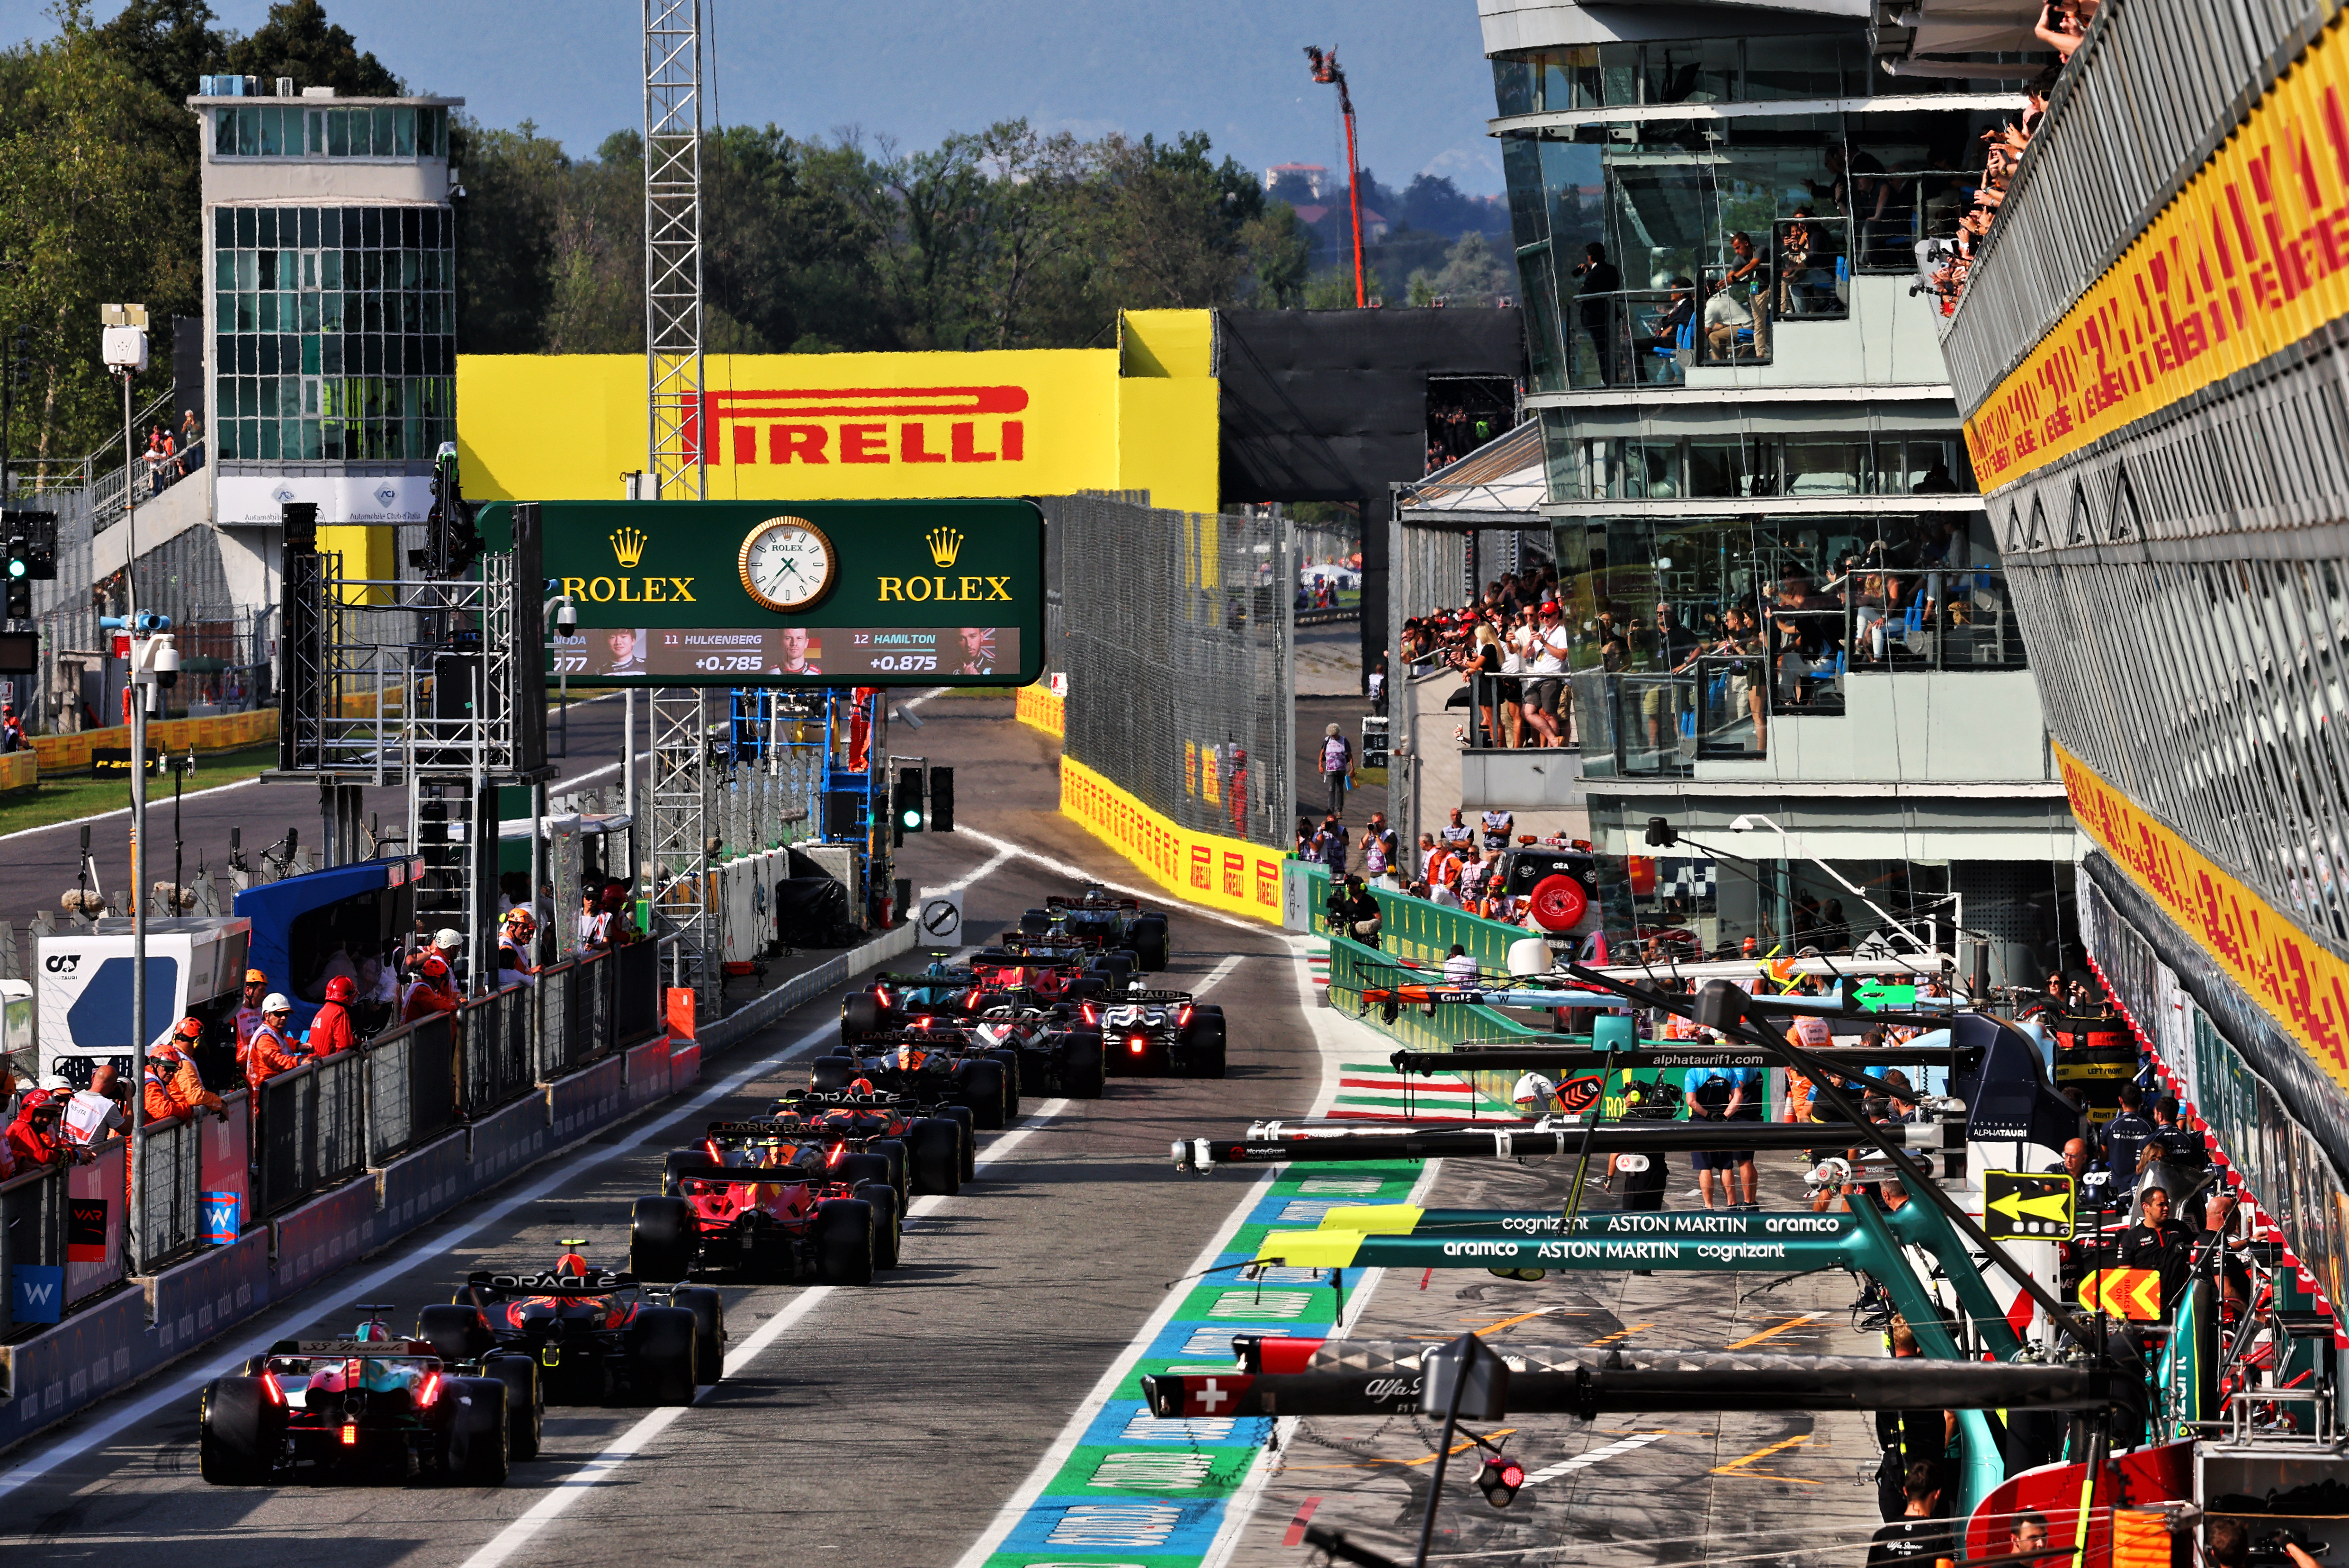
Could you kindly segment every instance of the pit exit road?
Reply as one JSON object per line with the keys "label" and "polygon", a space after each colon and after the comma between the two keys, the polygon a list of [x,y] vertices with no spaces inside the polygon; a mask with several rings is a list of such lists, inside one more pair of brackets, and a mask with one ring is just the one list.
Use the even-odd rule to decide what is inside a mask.
{"label": "pit exit road", "polygon": [[[544,1453],[500,1489],[208,1489],[195,1473],[195,1374],[211,1375],[252,1340],[348,1331],[359,1299],[392,1303],[401,1324],[476,1267],[551,1262],[561,1236],[585,1235],[591,1260],[620,1261],[633,1198],[657,1189],[661,1153],[710,1119],[750,1115],[803,1076],[787,1068],[835,1036],[834,998],[802,1009],[707,1068],[712,1084],[745,1080],[688,1112],[667,1104],[333,1278],[206,1353],[0,1459],[0,1554],[12,1563],[114,1561],[213,1566],[229,1552],[240,1564],[426,1564],[823,1562],[833,1550],[886,1563],[951,1563],[994,1518],[1109,1366],[1164,1299],[1163,1283],[1228,1220],[1239,1186],[1175,1179],[1164,1152],[1174,1137],[1307,1105],[1321,1075],[1288,950],[1275,931],[1242,929],[1174,908],[1169,983],[1195,986],[1236,957],[1209,995],[1226,1009],[1233,1077],[1222,1082],[1114,1079],[1101,1101],[1064,1101],[1047,1117],[986,1139],[990,1163],[959,1198],[926,1200],[905,1234],[905,1265],[871,1288],[727,1287],[731,1351],[765,1342],[719,1386],[614,1457],[644,1410],[552,1410]],[[928,708],[924,750],[964,771],[963,821],[982,834],[1130,882],[1136,874],[1054,815],[1049,742],[1008,722],[1008,703],[957,702]],[[974,936],[1009,922],[1068,879],[960,834],[910,840],[902,874],[938,886],[995,863],[965,894]],[[176,1387],[153,1413],[91,1442],[119,1415]],[[565,1484],[603,1456],[587,1485]]]}

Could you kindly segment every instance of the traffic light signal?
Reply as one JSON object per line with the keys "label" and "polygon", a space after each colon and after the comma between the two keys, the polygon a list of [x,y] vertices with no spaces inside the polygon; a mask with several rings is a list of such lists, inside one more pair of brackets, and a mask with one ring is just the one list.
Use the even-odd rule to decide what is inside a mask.
{"label": "traffic light signal", "polygon": [[5,615],[10,620],[29,619],[32,616],[28,540],[21,527],[16,526],[12,524],[5,544]]}
{"label": "traffic light signal", "polygon": [[1486,1458],[1476,1480],[1476,1485],[1483,1491],[1487,1502],[1495,1509],[1506,1509],[1511,1503],[1526,1479],[1521,1463],[1504,1456]]}
{"label": "traffic light signal", "polygon": [[918,767],[906,767],[899,771],[893,804],[895,826],[902,833],[922,832],[925,826],[924,787],[924,771]]}
{"label": "traffic light signal", "polygon": [[931,832],[950,832],[954,830],[954,797],[953,769],[935,766],[929,769],[928,779],[929,807],[927,827]]}
{"label": "traffic light signal", "polygon": [[15,514],[10,520],[13,526],[23,530],[26,544],[26,578],[36,581],[56,579],[57,520],[55,512],[25,512]]}

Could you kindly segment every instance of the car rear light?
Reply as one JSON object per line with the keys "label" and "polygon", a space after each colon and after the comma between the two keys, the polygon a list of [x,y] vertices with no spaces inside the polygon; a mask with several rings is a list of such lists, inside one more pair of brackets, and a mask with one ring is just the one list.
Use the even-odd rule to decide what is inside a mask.
{"label": "car rear light", "polygon": [[1081,1010],[1082,1020],[1087,1025],[1098,1025],[1100,1022],[1100,1013],[1098,1009],[1089,1002],[1082,1004]]}
{"label": "car rear light", "polygon": [[844,1143],[836,1143],[832,1146],[827,1152],[825,1163],[828,1168],[839,1165],[846,1151]]}
{"label": "car rear light", "polygon": [[1194,1009],[1193,1004],[1185,1003],[1179,1008],[1177,1016],[1178,1027],[1186,1027],[1192,1019]]}
{"label": "car rear light", "polygon": [[340,1429],[340,1441],[343,1446],[356,1446],[357,1439],[357,1428],[354,1425],[345,1425]]}
{"label": "car rear light", "polygon": [[885,1011],[892,1007],[892,999],[886,987],[877,987],[874,993],[877,1006]]}
{"label": "car rear light", "polygon": [[416,1403],[419,1407],[429,1407],[436,1401],[440,1385],[440,1375],[437,1370],[428,1374],[416,1397]]}
{"label": "car rear light", "polygon": [[288,1404],[284,1389],[274,1374],[264,1373],[261,1379],[267,1396],[272,1403],[282,1407]]}
{"label": "car rear light", "polygon": [[1138,1055],[1144,1053],[1147,1043],[1147,1037],[1143,1035],[1131,1036],[1128,1042],[1130,1054]]}

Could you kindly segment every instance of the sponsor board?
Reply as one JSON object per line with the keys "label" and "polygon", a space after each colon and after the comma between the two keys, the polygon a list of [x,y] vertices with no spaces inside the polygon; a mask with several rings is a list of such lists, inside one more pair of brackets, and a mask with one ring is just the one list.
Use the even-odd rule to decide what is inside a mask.
{"label": "sponsor board", "polygon": [[1988,493],[2286,348],[2349,312],[2349,49],[2335,16],[2166,208],[1967,419],[1964,431],[1982,489]]}
{"label": "sponsor board", "polygon": [[1180,827],[1081,763],[1064,756],[1061,763],[1061,810],[1134,863],[1161,886],[1189,901],[1278,926],[1282,920],[1282,850]]}
{"label": "sponsor board", "polygon": [[397,524],[426,522],[432,504],[430,476],[422,474],[382,476],[219,476],[215,482],[216,517],[220,525],[278,525],[285,504],[302,502],[317,504],[320,524]]}

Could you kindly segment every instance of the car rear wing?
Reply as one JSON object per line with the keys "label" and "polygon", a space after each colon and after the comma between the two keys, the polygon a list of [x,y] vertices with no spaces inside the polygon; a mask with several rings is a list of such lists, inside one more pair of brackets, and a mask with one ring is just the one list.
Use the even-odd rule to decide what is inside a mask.
{"label": "car rear wing", "polygon": [[961,989],[978,983],[980,978],[974,971],[966,968],[934,975],[881,972],[872,977],[874,981],[893,987],[922,989]]}
{"label": "car rear wing", "polygon": [[475,1272],[467,1277],[468,1287],[499,1295],[600,1295],[637,1287],[638,1282],[632,1274],[614,1271],[597,1270],[583,1274]]}
{"label": "car rear wing", "polygon": [[1133,1003],[1181,1004],[1194,1002],[1194,994],[1186,992],[1168,990],[1135,990],[1112,993],[1103,999],[1104,1005],[1113,1006]]}
{"label": "car rear wing", "polygon": [[1109,910],[1139,912],[1142,907],[1139,898],[1121,898],[1107,900],[1069,897],[1064,895],[1047,895],[1045,907],[1049,909]]}
{"label": "car rear wing", "polygon": [[694,1182],[725,1186],[801,1185],[830,1179],[825,1172],[795,1166],[760,1167],[722,1165],[713,1162],[678,1163],[667,1172],[667,1179],[677,1184]]}
{"label": "car rear wing", "polygon": [[957,1029],[899,1029],[872,1032],[859,1044],[901,1044],[928,1046],[940,1049],[968,1044],[967,1033]]}
{"label": "car rear wing", "polygon": [[326,1358],[368,1357],[377,1359],[438,1358],[438,1353],[430,1341],[404,1339],[368,1341],[351,1339],[313,1340],[282,1340],[273,1344],[267,1354],[272,1356],[299,1356]]}
{"label": "car rear wing", "polygon": [[795,1113],[809,1109],[867,1109],[881,1110],[910,1107],[914,1103],[912,1097],[895,1092],[884,1091],[864,1094],[843,1089],[830,1091],[809,1090],[779,1097],[776,1103]]}

